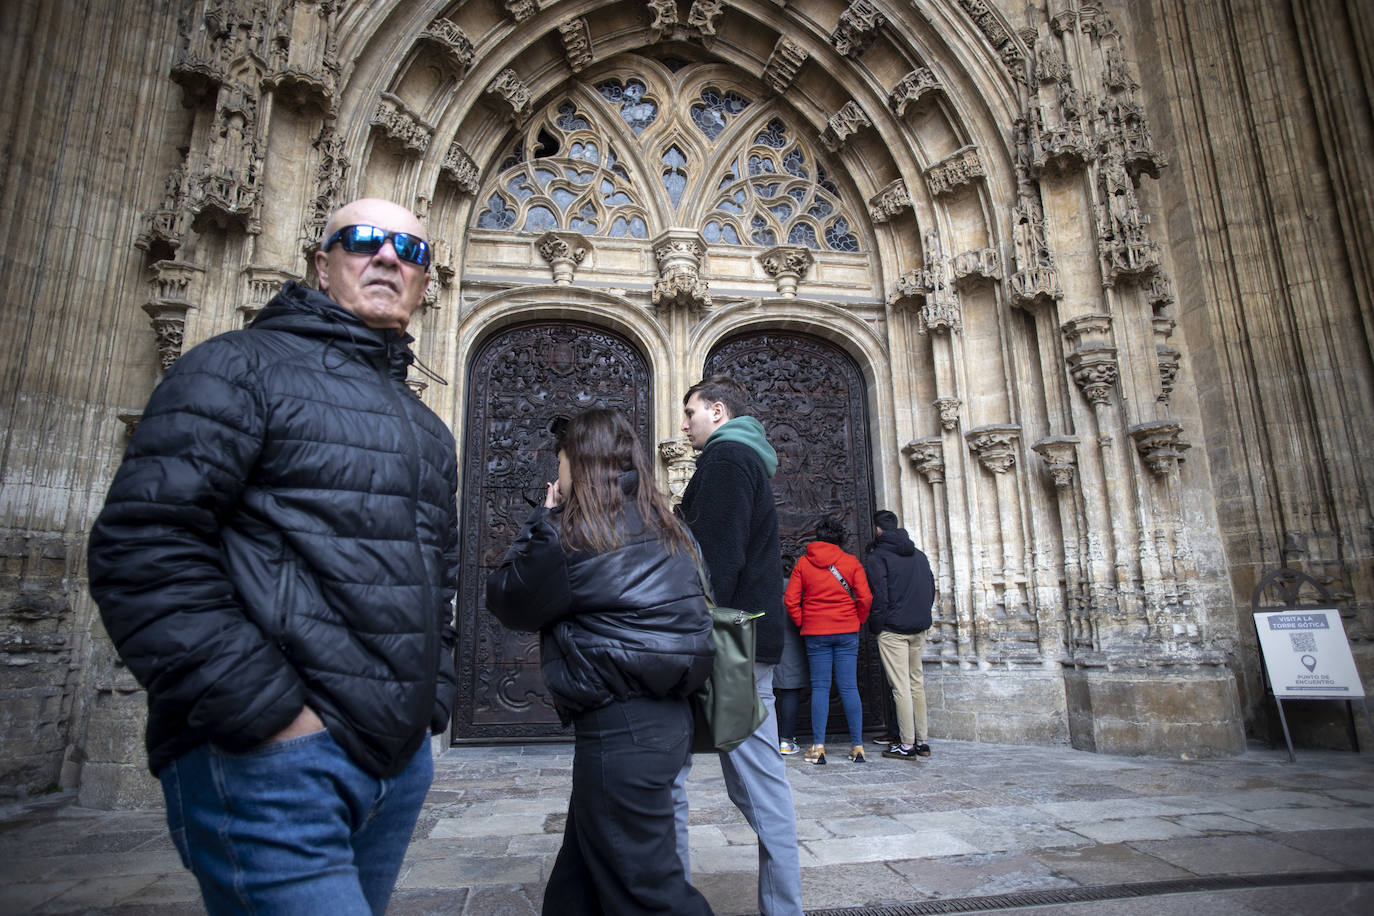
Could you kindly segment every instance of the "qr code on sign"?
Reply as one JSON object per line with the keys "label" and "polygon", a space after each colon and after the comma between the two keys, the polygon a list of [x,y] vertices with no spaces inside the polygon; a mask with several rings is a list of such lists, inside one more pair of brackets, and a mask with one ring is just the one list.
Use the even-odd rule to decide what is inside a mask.
{"label": "qr code on sign", "polygon": [[1289,634],[1292,645],[1293,651],[1298,652],[1312,652],[1317,650],[1315,635],[1309,632],[1293,632]]}

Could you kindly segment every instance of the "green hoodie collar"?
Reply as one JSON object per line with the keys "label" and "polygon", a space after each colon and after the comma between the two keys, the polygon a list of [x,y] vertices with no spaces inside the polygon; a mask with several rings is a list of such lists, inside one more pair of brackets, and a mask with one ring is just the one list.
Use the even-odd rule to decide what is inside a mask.
{"label": "green hoodie collar", "polygon": [[761,459],[768,477],[774,477],[778,467],[777,451],[768,443],[762,423],[753,416],[742,416],[730,420],[720,426],[708,438],[703,448],[703,452],[713,444],[727,441],[738,442],[749,446],[757,452]]}

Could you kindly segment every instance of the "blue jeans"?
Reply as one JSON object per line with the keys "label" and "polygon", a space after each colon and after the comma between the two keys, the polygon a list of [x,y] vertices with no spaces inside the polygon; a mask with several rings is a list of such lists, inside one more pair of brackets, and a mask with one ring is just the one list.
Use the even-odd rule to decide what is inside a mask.
{"label": "blue jeans", "polygon": [[[761,916],[802,916],[802,890],[794,804],[785,762],[778,750],[778,735],[772,683],[774,665],[758,663],[755,667],[756,686],[768,712],[767,718],[754,733],[733,751],[719,755],[728,795],[758,836],[758,905]],[[691,766],[690,755],[673,786],[676,809],[678,855],[690,881],[689,838],[688,828],[689,812],[686,783]]]}
{"label": "blue jeans", "polygon": [[862,745],[862,707],[857,685],[857,664],[859,632],[841,634],[811,635],[805,636],[809,665],[812,690],[811,708],[813,743],[825,744],[832,670],[850,732],[850,745]]}
{"label": "blue jeans", "polygon": [[399,775],[377,780],[355,765],[325,730],[238,753],[230,753],[205,743],[172,762],[159,774],[166,802],[169,830],[184,863],[196,876],[209,914],[276,914],[327,913],[331,916],[380,916],[385,910],[434,771],[428,741],[424,742]]}

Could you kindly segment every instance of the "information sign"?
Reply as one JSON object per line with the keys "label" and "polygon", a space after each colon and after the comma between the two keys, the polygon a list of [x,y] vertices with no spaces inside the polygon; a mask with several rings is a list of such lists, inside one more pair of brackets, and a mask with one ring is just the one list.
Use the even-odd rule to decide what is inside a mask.
{"label": "information sign", "polygon": [[1362,700],[1365,695],[1338,611],[1334,609],[1302,609],[1256,612],[1254,618],[1266,668],[1275,697]]}

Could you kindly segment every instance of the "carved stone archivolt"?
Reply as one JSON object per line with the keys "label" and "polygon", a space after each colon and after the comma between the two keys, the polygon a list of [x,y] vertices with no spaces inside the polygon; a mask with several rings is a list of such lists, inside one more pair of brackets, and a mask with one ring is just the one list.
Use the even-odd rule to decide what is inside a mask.
{"label": "carved stone archivolt", "polygon": [[815,259],[810,250],[801,246],[777,246],[760,254],[758,258],[763,271],[774,280],[778,294],[786,299],[796,297],[799,281],[803,278],[814,263]]}
{"label": "carved stone archivolt", "polygon": [[592,37],[586,18],[575,18],[559,25],[558,29],[563,42],[565,57],[573,73],[580,73],[593,60]]}
{"label": "carved stone archivolt", "polygon": [[423,154],[427,148],[434,130],[433,126],[422,119],[419,114],[410,109],[402,99],[390,92],[382,92],[369,123],[376,129],[400,151],[417,157]]}
{"label": "carved stone archivolt", "polygon": [[933,97],[943,91],[943,86],[929,68],[920,67],[907,73],[889,93],[889,106],[898,117],[903,117],[908,107],[912,107],[922,99],[928,97]]}
{"label": "carved stone archivolt", "polygon": [[539,237],[535,243],[540,256],[550,265],[553,282],[558,285],[570,285],[573,281],[576,269],[582,262],[591,248],[591,243],[586,237],[578,233],[563,231],[550,231]]}
{"label": "carved stone archivolt", "polygon": [[859,104],[852,100],[843,105],[836,114],[827,119],[827,126],[819,136],[821,143],[832,153],[838,152],[846,143],[849,138],[860,130],[872,126],[872,122]]}
{"label": "carved stone archivolt", "polygon": [[773,92],[779,95],[784,94],[790,89],[798,71],[809,56],[802,46],[783,35],[778,39],[764,69],[763,80]]}
{"label": "carved stone archivolt", "polygon": [[472,63],[475,53],[472,43],[460,27],[449,19],[437,17],[421,32],[420,39],[440,49],[460,77],[466,74]]}
{"label": "carved stone archivolt", "polygon": [[706,252],[706,245],[700,234],[693,230],[671,229],[654,239],[653,248],[659,272],[651,293],[652,305],[664,307],[710,307],[709,285],[701,276],[702,261]]}
{"label": "carved stone archivolt", "polygon": [[466,194],[475,195],[480,187],[480,171],[472,158],[456,138],[450,145],[441,164],[440,175],[455,185]]}
{"label": "carved stone archivolt", "polygon": [[530,114],[532,93],[526,83],[522,81],[513,69],[507,68],[499,73],[487,87],[486,94],[499,102],[506,111],[510,120],[517,125],[523,123]]}
{"label": "carved stone archivolt", "polygon": [[937,197],[953,193],[971,184],[976,180],[987,175],[976,146],[970,145],[962,148],[926,170],[925,175],[931,194]]}
{"label": "carved stone archivolt", "polygon": [[912,209],[912,201],[904,180],[899,178],[891,182],[869,200],[869,214],[874,223],[880,224],[888,222],[899,214]]}
{"label": "carved stone archivolt", "polygon": [[857,59],[863,54],[878,36],[879,31],[886,22],[886,18],[874,5],[866,0],[855,0],[840,16],[839,21],[831,37],[832,43],[838,52],[848,58]]}

